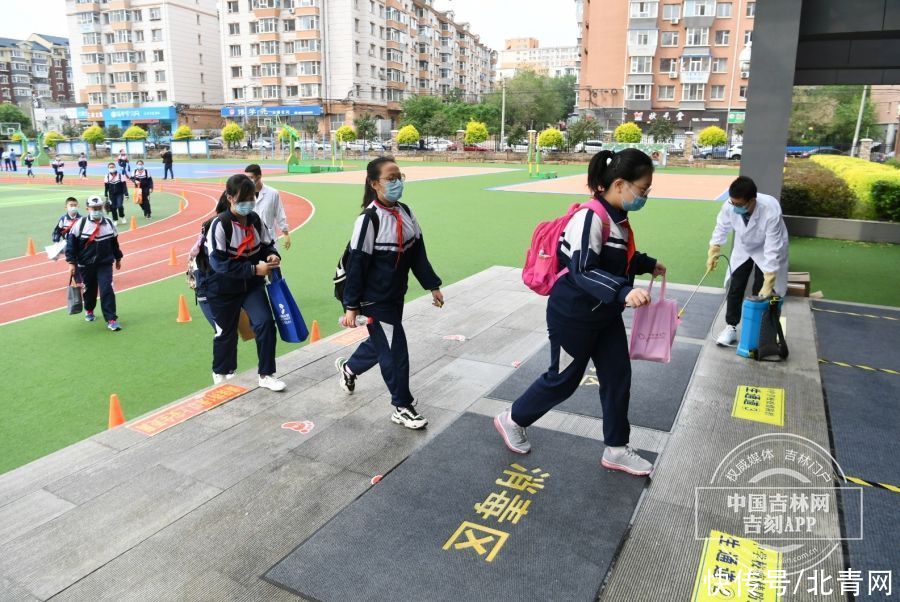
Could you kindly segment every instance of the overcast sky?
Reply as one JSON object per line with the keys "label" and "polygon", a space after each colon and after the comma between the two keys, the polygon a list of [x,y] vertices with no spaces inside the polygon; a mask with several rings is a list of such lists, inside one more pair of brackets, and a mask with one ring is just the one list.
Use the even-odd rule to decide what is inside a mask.
{"label": "overcast sky", "polygon": [[[542,46],[555,46],[576,45],[575,5],[574,0],[435,0],[435,5],[439,10],[454,9],[458,21],[470,22],[473,31],[481,36],[482,40],[495,49],[502,49],[504,39],[516,37],[537,37]],[[4,7],[0,21],[0,37],[23,38],[34,32],[67,37],[65,10],[65,0],[0,0],[0,6]]]}

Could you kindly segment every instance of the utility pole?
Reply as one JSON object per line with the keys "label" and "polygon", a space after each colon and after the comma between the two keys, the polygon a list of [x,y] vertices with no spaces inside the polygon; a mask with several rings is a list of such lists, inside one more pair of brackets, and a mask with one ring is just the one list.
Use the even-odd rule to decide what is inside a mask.
{"label": "utility pole", "polygon": [[867,90],[868,86],[864,85],[859,108],[852,145],[850,152],[850,156],[857,156],[857,147],[862,118],[864,110]]}
{"label": "utility pole", "polygon": [[505,79],[501,81],[501,88],[502,92],[501,97],[501,121],[500,144],[504,144],[505,132],[505,116],[506,94],[506,90]]}

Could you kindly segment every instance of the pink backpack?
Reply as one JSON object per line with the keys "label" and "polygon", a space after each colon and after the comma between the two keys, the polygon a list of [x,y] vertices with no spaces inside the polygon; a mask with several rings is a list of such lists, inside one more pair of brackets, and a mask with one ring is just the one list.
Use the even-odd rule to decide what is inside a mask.
{"label": "pink backpack", "polygon": [[536,293],[545,296],[549,295],[556,281],[568,273],[568,267],[559,271],[558,248],[561,236],[567,225],[576,212],[583,208],[589,208],[599,216],[602,222],[602,241],[604,245],[610,236],[609,217],[601,202],[593,198],[585,203],[576,203],[571,206],[565,215],[552,221],[539,223],[534,231],[531,245],[527,252],[525,264],[522,274],[523,282]]}

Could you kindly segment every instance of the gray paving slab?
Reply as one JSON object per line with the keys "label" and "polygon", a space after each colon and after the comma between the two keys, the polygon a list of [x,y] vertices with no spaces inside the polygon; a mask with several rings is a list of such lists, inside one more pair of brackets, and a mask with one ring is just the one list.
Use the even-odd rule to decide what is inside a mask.
{"label": "gray paving slab", "polygon": [[41,600],[31,594],[26,590],[11,580],[0,575],[0,598],[5,602],[31,602]]}
{"label": "gray paving slab", "polygon": [[429,406],[460,412],[464,411],[473,403],[512,373],[514,368],[510,367],[458,358],[433,373],[423,386],[417,389],[415,394],[421,402]]}
{"label": "gray paving slab", "polygon": [[56,594],[218,494],[222,491],[162,467],[155,467],[85,504],[54,519],[18,538],[3,544],[0,555],[0,574],[10,578],[38,598],[47,598]]}
{"label": "gray paving slab", "polygon": [[72,445],[19,468],[0,475],[0,508],[9,503],[43,487],[49,483],[117,453],[117,450],[88,439]]}
{"label": "gray paving slab", "polygon": [[510,366],[515,362],[523,362],[545,343],[547,339],[546,333],[498,327],[494,327],[448,351],[449,355],[472,360]]}
{"label": "gray paving slab", "polygon": [[75,507],[74,504],[41,488],[0,508],[0,544],[7,542],[45,523]]}

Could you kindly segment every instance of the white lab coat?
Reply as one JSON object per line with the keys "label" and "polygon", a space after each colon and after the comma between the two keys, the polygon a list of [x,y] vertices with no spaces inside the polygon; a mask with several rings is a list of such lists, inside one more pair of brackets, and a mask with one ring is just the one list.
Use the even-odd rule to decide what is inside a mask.
{"label": "white lab coat", "polygon": [[289,228],[283,203],[277,190],[264,184],[257,197],[254,210],[260,217],[264,225],[270,230],[273,240],[277,240],[278,234],[276,227],[282,232],[288,232]]}
{"label": "white lab coat", "polygon": [[[734,232],[734,242],[730,262],[731,268],[736,269],[751,258],[763,273],[776,272],[775,294],[781,296],[786,294],[787,289],[789,237],[783,220],[779,201],[770,195],[757,194],[756,206],[746,226],[742,216],[736,213],[728,202],[722,204],[709,245],[724,245],[727,241],[729,232]],[[726,288],[730,277],[730,271],[725,278]]]}

